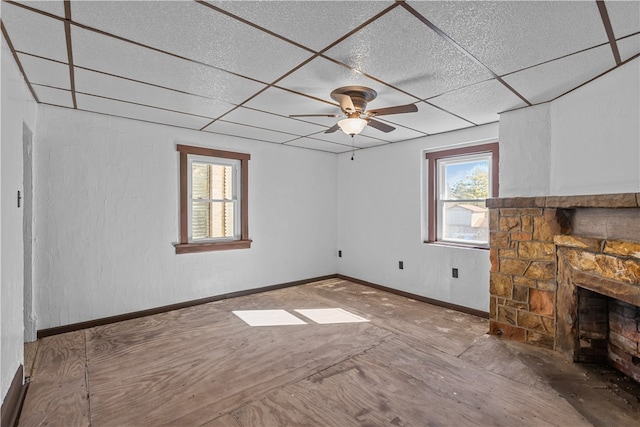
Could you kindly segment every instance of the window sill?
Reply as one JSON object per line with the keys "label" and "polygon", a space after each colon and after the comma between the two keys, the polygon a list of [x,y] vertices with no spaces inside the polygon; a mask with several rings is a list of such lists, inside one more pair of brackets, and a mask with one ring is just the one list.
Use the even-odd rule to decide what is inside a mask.
{"label": "window sill", "polygon": [[438,246],[449,247],[464,249],[486,250],[490,250],[489,246],[485,246],[470,244],[463,244],[450,242],[440,241],[424,241],[423,243],[430,245]]}
{"label": "window sill", "polygon": [[252,240],[232,240],[234,241],[222,242],[192,243],[179,243],[174,245],[177,254],[205,252],[226,250],[243,249],[247,249],[251,247]]}

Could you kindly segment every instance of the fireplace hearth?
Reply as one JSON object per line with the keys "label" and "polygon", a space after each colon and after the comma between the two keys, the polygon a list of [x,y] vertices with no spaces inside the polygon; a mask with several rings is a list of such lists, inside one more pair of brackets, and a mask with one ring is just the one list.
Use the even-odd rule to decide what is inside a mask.
{"label": "fireplace hearth", "polygon": [[611,195],[491,199],[486,203],[490,209],[490,250],[491,264],[490,287],[490,333],[558,351],[568,359],[578,362],[607,362],[640,383],[640,254],[640,193],[627,193]]}

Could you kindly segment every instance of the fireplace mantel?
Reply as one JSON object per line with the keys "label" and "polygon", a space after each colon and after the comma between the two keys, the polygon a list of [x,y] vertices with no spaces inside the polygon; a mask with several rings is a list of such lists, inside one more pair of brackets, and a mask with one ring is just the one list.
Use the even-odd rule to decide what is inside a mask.
{"label": "fireplace mantel", "polygon": [[530,197],[492,198],[487,200],[487,207],[491,209],[502,208],[546,208],[565,209],[588,208],[640,208],[640,193],[618,193],[616,194],[582,195],[570,196],[552,196]]}

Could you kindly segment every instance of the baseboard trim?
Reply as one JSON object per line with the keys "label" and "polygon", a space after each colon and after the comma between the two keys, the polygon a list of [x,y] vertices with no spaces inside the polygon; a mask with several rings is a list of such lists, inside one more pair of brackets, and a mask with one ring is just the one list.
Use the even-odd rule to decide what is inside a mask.
{"label": "baseboard trim", "polygon": [[336,277],[343,280],[346,280],[373,288],[416,300],[430,304],[453,310],[483,318],[489,319],[489,313],[479,310],[454,304],[418,295],[384,286],[348,276],[337,274]]}
{"label": "baseboard trim", "polygon": [[46,337],[85,329],[95,327],[157,314],[180,309],[223,300],[281,289],[329,279],[337,277],[333,274],[313,278],[272,285],[208,297],[144,310],[112,316],[66,325],[39,330],[37,332],[37,339]]}
{"label": "baseboard trim", "polygon": [[13,427],[17,426],[20,414],[29,384],[27,383],[23,383],[23,365],[21,364],[18,368],[0,408],[0,427]]}
{"label": "baseboard trim", "polygon": [[490,313],[433,299],[384,286],[340,274],[333,274],[317,277],[262,287],[213,296],[134,312],[56,327],[38,330],[37,335],[38,339],[46,337],[90,328],[162,313],[166,312],[213,302],[291,287],[302,285],[318,281],[336,278],[349,281],[423,302],[488,319]]}

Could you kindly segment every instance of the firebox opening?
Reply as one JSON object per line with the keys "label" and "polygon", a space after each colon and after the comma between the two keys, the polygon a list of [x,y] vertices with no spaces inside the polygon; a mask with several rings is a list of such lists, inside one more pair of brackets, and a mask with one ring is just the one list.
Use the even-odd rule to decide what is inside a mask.
{"label": "firebox opening", "polygon": [[629,376],[640,382],[640,308],[630,304],[578,286],[578,344],[576,348],[577,352],[575,360],[579,362],[594,363],[607,363]]}
{"label": "firebox opening", "polygon": [[578,333],[579,345],[576,346],[577,352],[575,360],[579,362],[592,363],[607,363],[608,359],[609,326],[608,305],[608,297],[599,294],[583,288],[578,288]]}

